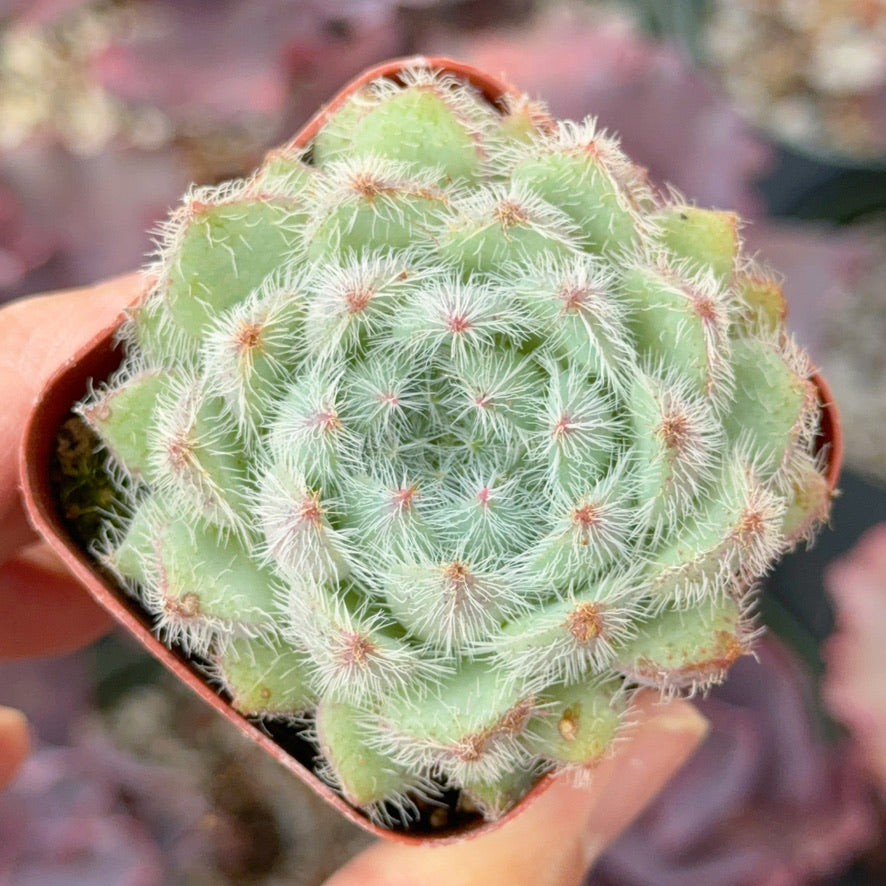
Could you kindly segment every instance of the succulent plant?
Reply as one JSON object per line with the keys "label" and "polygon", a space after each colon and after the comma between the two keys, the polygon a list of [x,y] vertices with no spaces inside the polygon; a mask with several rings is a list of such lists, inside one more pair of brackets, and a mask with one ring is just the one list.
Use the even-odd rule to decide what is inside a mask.
{"label": "succulent plant", "polygon": [[236,709],[251,717],[296,721],[317,746],[317,771],[369,817],[393,825],[446,792],[490,819],[502,815],[545,772],[593,767],[621,728],[636,685],[688,692],[716,681],[753,640],[752,589],[777,556],[811,533],[828,511],[830,492],[816,438],[821,409],[811,364],[784,331],[784,304],[776,281],[742,254],[738,218],[659,193],[595,122],[556,122],[540,106],[513,92],[494,104],[466,79],[417,59],[399,74],[366,81],[326,112],[309,143],[283,146],[246,180],[191,191],[162,230],[149,295],[131,310],[121,330],[126,358],[77,408],[104,443],[122,517],[105,521],[97,555],[153,616],[160,635],[203,663]]}

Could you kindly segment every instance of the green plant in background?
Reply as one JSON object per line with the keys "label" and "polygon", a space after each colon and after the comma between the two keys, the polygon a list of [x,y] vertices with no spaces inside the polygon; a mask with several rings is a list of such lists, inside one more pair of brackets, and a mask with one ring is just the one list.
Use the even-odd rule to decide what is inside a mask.
{"label": "green plant in background", "polygon": [[808,360],[786,335],[778,284],[741,254],[737,217],[658,195],[613,139],[587,123],[554,122],[536,105],[516,99],[497,110],[464,83],[416,64],[400,81],[372,81],[338,108],[306,149],[281,148],[249,179],[189,193],[162,232],[152,291],[125,322],[125,363],[78,408],[105,446],[125,518],[107,521],[97,545],[99,556],[152,614],[163,637],[204,661],[241,713],[303,721],[318,750],[318,771],[354,805],[390,824],[450,787],[490,819],[503,814],[545,771],[593,766],[615,737],[637,684],[690,692],[721,679],[728,665],[751,647],[751,588],[779,555],[810,534],[829,509],[829,490],[814,449],[819,409]]}

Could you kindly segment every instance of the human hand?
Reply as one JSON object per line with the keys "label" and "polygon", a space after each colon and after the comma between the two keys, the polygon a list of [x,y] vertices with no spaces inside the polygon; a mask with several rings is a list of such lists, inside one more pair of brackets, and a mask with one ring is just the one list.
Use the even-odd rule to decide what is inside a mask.
{"label": "human hand", "polygon": [[[64,653],[89,643],[110,628],[110,619],[68,572],[46,544],[40,541],[26,519],[19,488],[17,455],[28,415],[36,396],[63,359],[88,342],[97,332],[113,323],[125,305],[135,300],[145,282],[139,274],[130,274],[96,286],[22,299],[0,308],[0,451],[5,455],[0,461],[0,659]],[[9,782],[27,755],[30,743],[27,724],[20,712],[0,706],[0,788]]]}
{"label": "human hand", "polygon": [[[706,721],[685,701],[660,702],[657,692],[638,695],[632,732],[580,787],[569,777],[559,777],[525,813],[485,836],[429,849],[386,842],[375,844],[333,875],[326,886],[472,886],[578,884],[589,864],[640,812],[692,752],[705,733]],[[110,619],[90,598],[28,525],[20,498],[16,458],[26,420],[35,397],[66,354],[71,354],[116,320],[122,308],[136,299],[145,281],[135,273],[88,288],[26,299],[0,309],[0,389],[5,406],[0,422],[0,444],[9,457],[0,464],[0,658],[59,653],[74,649],[100,636],[110,626]],[[0,707],[0,787],[9,782],[27,755],[29,744],[26,720],[18,711]]]}

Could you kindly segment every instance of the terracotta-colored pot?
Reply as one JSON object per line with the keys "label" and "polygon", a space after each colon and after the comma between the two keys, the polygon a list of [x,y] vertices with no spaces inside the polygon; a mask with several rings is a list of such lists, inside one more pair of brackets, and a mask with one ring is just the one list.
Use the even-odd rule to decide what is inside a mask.
{"label": "terracotta-colored pot", "polygon": [[[25,504],[33,525],[98,602],[152,654],[230,722],[312,788],[348,818],[374,835],[409,843],[441,842],[486,832],[512,819],[548,787],[551,778],[543,777],[514,809],[492,824],[469,814],[431,826],[398,831],[379,826],[348,804],[312,772],[310,763],[315,751],[291,729],[264,724],[262,730],[232,708],[225,698],[208,685],[197,665],[180,651],[168,648],[154,635],[152,618],[133,597],[124,592],[71,535],[58,504],[51,477],[52,456],[59,428],[69,416],[73,405],[85,395],[90,381],[106,379],[120,364],[123,352],[115,345],[115,327],[105,329],[61,366],[40,394],[30,418],[21,453],[21,481]],[[817,374],[812,378],[818,389],[823,411],[820,446],[826,454],[828,483],[835,488],[842,457],[842,436],[839,419],[827,383]],[[361,86],[381,76],[396,79],[403,69],[418,59],[400,59],[369,69],[350,83],[304,127],[291,143],[305,146],[319,130],[328,116]],[[425,58],[426,63],[471,83],[491,104],[500,107],[504,96],[520,96],[512,86],[472,67],[446,58]]]}

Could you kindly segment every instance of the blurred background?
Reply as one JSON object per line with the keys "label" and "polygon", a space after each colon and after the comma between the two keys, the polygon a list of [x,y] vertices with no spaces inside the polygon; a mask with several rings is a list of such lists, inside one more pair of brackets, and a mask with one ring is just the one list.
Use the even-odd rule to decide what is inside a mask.
{"label": "blurred background", "polygon": [[[596,116],[658,183],[670,183],[698,205],[736,209],[745,217],[745,244],[784,278],[792,328],[832,384],[844,418],[848,461],[830,532],[780,565],[762,590],[760,616],[769,628],[757,658],[739,661],[726,684],[697,702],[713,724],[709,738],[664,794],[588,875],[587,886],[882,886],[886,881],[886,360],[886,0],[239,0],[0,0],[0,300],[86,283],[138,267],[152,248],[151,232],[192,181],[207,185],[244,174],[362,68],[389,57],[414,53],[451,55],[503,75],[562,117]],[[122,635],[112,635],[78,654],[37,661],[0,662],[0,703],[25,709],[35,726],[38,750],[0,801],[0,882],[5,886],[315,885],[367,841],[189,695]]]}

